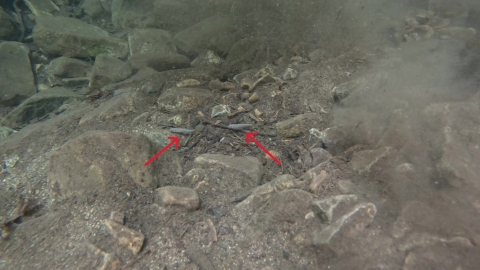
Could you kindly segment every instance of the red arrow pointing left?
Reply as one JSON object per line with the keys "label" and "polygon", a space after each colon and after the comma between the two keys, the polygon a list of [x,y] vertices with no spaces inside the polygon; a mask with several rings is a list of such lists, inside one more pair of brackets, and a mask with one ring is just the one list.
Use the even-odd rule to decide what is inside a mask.
{"label": "red arrow pointing left", "polygon": [[281,165],[281,162],[273,155],[261,144],[255,139],[254,140],[254,136],[258,135],[258,132],[247,132],[246,135],[246,144],[249,144],[250,141],[252,141],[259,147],[269,156],[279,165]]}
{"label": "red arrow pointing left", "polygon": [[162,154],[169,148],[174,144],[176,145],[174,146],[178,149],[179,142],[179,138],[174,136],[168,136],[168,139],[171,140],[172,140],[169,144],[162,149],[154,156],[145,163],[144,166],[147,166]]}

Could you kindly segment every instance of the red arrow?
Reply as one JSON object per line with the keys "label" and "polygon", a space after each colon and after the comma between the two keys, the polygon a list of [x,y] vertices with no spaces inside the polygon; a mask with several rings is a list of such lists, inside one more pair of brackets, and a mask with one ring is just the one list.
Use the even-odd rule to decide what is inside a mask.
{"label": "red arrow", "polygon": [[258,135],[258,132],[247,132],[246,135],[246,144],[250,144],[249,143],[250,140],[254,142],[257,145],[279,165],[281,165],[281,162],[274,156],[262,145],[255,139],[254,140],[254,136]]}
{"label": "red arrow", "polygon": [[154,156],[145,163],[144,166],[147,166],[162,154],[170,147],[174,144],[176,145],[174,146],[178,149],[179,142],[179,138],[174,136],[168,136],[167,138],[170,140],[172,140],[169,144],[162,149]]}

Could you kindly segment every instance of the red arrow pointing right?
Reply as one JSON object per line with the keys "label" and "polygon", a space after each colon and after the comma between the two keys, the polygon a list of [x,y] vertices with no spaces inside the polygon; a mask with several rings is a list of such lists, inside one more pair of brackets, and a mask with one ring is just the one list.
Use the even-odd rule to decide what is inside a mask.
{"label": "red arrow pointing right", "polygon": [[175,144],[175,146],[178,150],[179,144],[179,138],[174,136],[168,136],[167,138],[170,140],[172,140],[169,144],[162,149],[154,156],[145,163],[144,166],[147,166],[162,154],[169,148],[174,144]]}

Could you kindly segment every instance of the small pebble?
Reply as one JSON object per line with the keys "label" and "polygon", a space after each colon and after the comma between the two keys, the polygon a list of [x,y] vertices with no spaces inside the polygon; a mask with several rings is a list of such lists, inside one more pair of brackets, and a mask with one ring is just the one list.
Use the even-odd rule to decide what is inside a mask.
{"label": "small pebble", "polygon": [[259,97],[257,93],[256,92],[248,98],[248,100],[250,103],[254,103],[258,101],[259,101]]}
{"label": "small pebble", "polygon": [[290,61],[293,62],[302,62],[303,60],[304,59],[300,56],[295,56],[291,58]]}
{"label": "small pebble", "polygon": [[176,86],[181,88],[198,86],[201,85],[201,82],[195,79],[187,79],[177,83]]}
{"label": "small pebble", "polygon": [[194,133],[195,130],[190,129],[178,128],[172,128],[171,127],[170,132],[174,133],[185,134],[189,134]]}
{"label": "small pebble", "polygon": [[212,108],[211,117],[211,118],[220,117],[224,116],[230,113],[230,109],[229,106],[225,105],[217,105]]}
{"label": "small pebble", "polygon": [[291,68],[287,68],[282,76],[282,79],[285,80],[291,80],[296,78],[298,73],[297,72],[297,71]]}
{"label": "small pebble", "polygon": [[183,121],[182,117],[181,115],[177,115],[167,120],[170,121],[168,122],[175,124],[173,125],[178,126],[182,125]]}

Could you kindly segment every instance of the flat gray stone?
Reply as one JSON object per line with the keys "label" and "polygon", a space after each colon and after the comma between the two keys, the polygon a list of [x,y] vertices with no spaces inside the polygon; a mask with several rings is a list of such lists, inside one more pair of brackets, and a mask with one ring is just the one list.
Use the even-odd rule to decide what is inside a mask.
{"label": "flat gray stone", "polygon": [[305,191],[297,189],[288,189],[275,194],[262,206],[258,210],[251,218],[251,226],[260,231],[268,232],[266,231],[274,232],[281,228],[285,223],[294,224],[306,222],[305,216],[310,212],[309,206],[312,201],[312,195]]}
{"label": "flat gray stone", "polygon": [[89,77],[81,77],[77,78],[66,78],[62,79],[62,85],[66,87],[77,88],[81,88],[85,86],[85,87],[89,85],[90,79]]}
{"label": "flat gray stone", "polygon": [[259,182],[261,178],[262,174],[262,166],[260,162],[257,158],[253,157],[243,156],[245,157],[235,157],[217,154],[204,154],[199,156],[194,160],[194,164],[206,166],[210,166],[214,165],[223,167],[226,169],[232,170],[249,178],[255,182]]}
{"label": "flat gray stone", "polygon": [[164,30],[152,28],[136,28],[131,31],[128,35],[128,40],[130,51],[130,55],[134,55],[140,53],[146,53],[169,54],[177,54],[177,50],[172,38],[169,32]]}
{"label": "flat gray stone", "polygon": [[122,88],[124,89],[119,89],[115,90],[113,94],[114,96],[114,97],[124,94],[128,94],[133,92],[134,90],[131,88]]}
{"label": "flat gray stone", "polygon": [[332,95],[334,103],[335,102],[339,102],[346,98],[353,92],[359,88],[363,87],[362,82],[364,81],[358,80],[353,80],[341,84],[336,87],[332,90]]}
{"label": "flat gray stone", "polygon": [[30,11],[35,15],[44,15],[51,16],[51,14],[55,12],[60,10],[58,6],[53,2],[50,0],[25,0],[25,4],[29,7]]}
{"label": "flat gray stone", "polygon": [[124,80],[130,77],[132,73],[132,69],[131,69],[129,64],[110,56],[104,54],[97,56],[95,61],[91,75],[90,80],[89,86],[90,90],[94,90],[99,89],[103,86],[116,83]]}
{"label": "flat gray stone", "polygon": [[441,154],[435,167],[439,175],[443,180],[447,181],[450,186],[458,188],[463,187],[470,190],[480,190],[480,181],[478,181],[478,176],[480,172],[480,166],[477,161],[480,157],[480,149],[476,146],[480,144],[480,136],[478,136],[478,130],[480,127],[480,120],[476,117],[480,112],[480,108],[477,104],[470,102],[453,102],[449,103],[441,103],[429,105],[424,112],[425,122],[431,130],[431,135],[434,139],[430,140],[435,150]]}
{"label": "flat gray stone", "polygon": [[89,72],[90,72],[92,68],[92,64],[81,60],[72,58],[64,57],[60,57],[54,59],[50,62],[49,67],[52,73],[52,74],[60,76],[69,78],[86,77]]}
{"label": "flat gray stone", "polygon": [[118,117],[124,116],[128,114],[136,111],[136,106],[135,104],[136,100],[134,94],[124,94],[115,97],[102,104],[96,108],[86,113],[79,121],[79,125],[82,125],[90,123],[93,121],[97,121],[101,122],[109,120]]}
{"label": "flat gray stone", "polygon": [[249,220],[254,213],[271,198],[280,192],[290,189],[301,189],[304,183],[294,178],[296,177],[286,174],[277,177],[271,181],[255,188],[250,195],[236,206],[238,218],[244,220]]}
{"label": "flat gray stone", "polygon": [[275,177],[272,181],[271,181],[267,184],[270,184],[275,190],[279,192],[284,190],[298,188],[298,189],[302,188],[302,187],[304,183],[301,181],[296,179],[293,175],[286,174]]}
{"label": "flat gray stone", "polygon": [[326,150],[322,148],[314,148],[310,150],[310,153],[312,157],[311,165],[314,166],[316,166],[332,158],[332,155]]}
{"label": "flat gray stone", "polygon": [[74,98],[81,98],[81,96],[68,89],[60,87],[55,87],[38,93],[29,98],[11,112],[3,119],[2,123],[7,126],[12,127],[17,127],[27,123],[34,119],[48,114],[58,109],[66,100]]}
{"label": "flat gray stone", "polygon": [[352,181],[348,180],[338,180],[337,183],[337,187],[340,192],[344,194],[346,194],[354,192],[354,189],[355,187]]}
{"label": "flat gray stone", "polygon": [[329,224],[337,218],[339,214],[347,207],[357,202],[357,195],[338,195],[326,199],[318,200],[313,202],[312,207],[314,211],[320,218],[324,223]]}
{"label": "flat gray stone", "polygon": [[197,88],[169,88],[163,92],[160,96],[157,101],[158,107],[159,109],[175,113],[180,112],[190,112],[197,109],[202,106],[213,100],[213,94],[209,90]]}
{"label": "flat gray stone", "polygon": [[123,58],[127,56],[128,52],[128,46],[127,42],[121,40],[113,37],[106,31],[96,26],[88,24],[82,21],[77,19],[59,16],[55,17],[51,16],[37,16],[36,23],[32,35],[34,42],[45,52],[52,55],[59,55],[69,57],[96,57],[97,55],[104,54],[118,58]]}
{"label": "flat gray stone", "polygon": [[16,106],[22,101],[34,95],[37,90],[34,82],[34,78],[29,57],[29,51],[28,47],[18,42],[1,42],[0,47],[0,103],[6,106]]}
{"label": "flat gray stone", "polygon": [[275,126],[279,134],[284,137],[289,138],[297,137],[308,134],[308,131],[312,128],[321,128],[325,123],[320,114],[312,113],[305,114],[299,115],[283,121],[277,123]]}
{"label": "flat gray stone", "polygon": [[161,71],[176,69],[186,68],[190,67],[190,60],[186,56],[178,54],[168,54],[153,52],[146,53],[138,53],[131,56],[128,61],[134,72],[135,72],[145,67],[148,67],[160,72]]}
{"label": "flat gray stone", "polygon": [[335,155],[342,152],[347,149],[346,144],[347,135],[346,132],[340,127],[335,127],[330,127],[320,132],[321,136],[321,140],[323,144],[328,151],[334,155]]}
{"label": "flat gray stone", "polygon": [[201,53],[191,62],[191,66],[196,67],[205,66],[218,65],[222,64],[224,60],[217,55],[213,51],[209,50],[206,51]]}
{"label": "flat gray stone", "polygon": [[[433,236],[429,236],[438,238],[438,240],[431,243],[425,247],[418,247],[407,253],[401,269],[405,270],[432,269],[476,269],[480,263],[480,259],[478,255],[478,247],[473,246],[468,239],[461,237],[455,237],[448,239]],[[417,237],[424,238],[425,236],[416,234],[411,237]],[[414,239],[418,242],[421,239]]]}
{"label": "flat gray stone", "polygon": [[169,70],[161,72],[157,72],[151,68],[146,67],[141,69],[133,76],[126,80],[116,84],[102,88],[102,91],[112,92],[117,89],[131,87],[137,88],[140,87],[144,91],[147,89],[160,89],[162,85],[166,82],[173,85],[184,80],[186,78],[195,79],[201,82],[206,82],[211,80],[211,79],[223,76],[224,72],[218,68],[212,67],[187,68],[183,69]]}
{"label": "flat gray stone", "polygon": [[[453,213],[449,213],[441,209],[430,207],[429,205],[419,201],[412,200],[401,206],[402,208],[395,222],[392,224],[390,233],[392,237],[400,239],[414,232],[441,232],[447,230],[455,230],[462,221],[462,220]],[[451,221],[455,219],[455,223]]]}
{"label": "flat gray stone", "polygon": [[474,38],[477,33],[477,31],[473,28],[453,27],[448,27],[440,29],[437,30],[439,35],[443,35],[463,40],[468,40]]}
{"label": "flat gray stone", "polygon": [[362,203],[355,206],[353,210],[343,216],[324,229],[315,234],[312,241],[313,245],[319,247],[326,246],[332,250],[338,255],[340,255],[351,250],[351,244],[355,239],[373,220],[377,211],[375,205],[371,203]]}
{"label": "flat gray stone", "polygon": [[456,243],[463,245],[467,247],[473,247],[472,243],[467,238],[461,237],[446,238],[426,233],[422,233],[414,232],[405,239],[402,244],[399,245],[399,250],[403,252],[412,250],[416,248],[424,248],[429,247],[435,245],[439,243],[447,244]]}
{"label": "flat gray stone", "polygon": [[190,188],[173,186],[166,186],[158,189],[157,190],[156,200],[160,202],[161,204],[171,206],[178,206],[184,209],[193,211],[198,209],[200,205],[200,200],[195,190]]}

